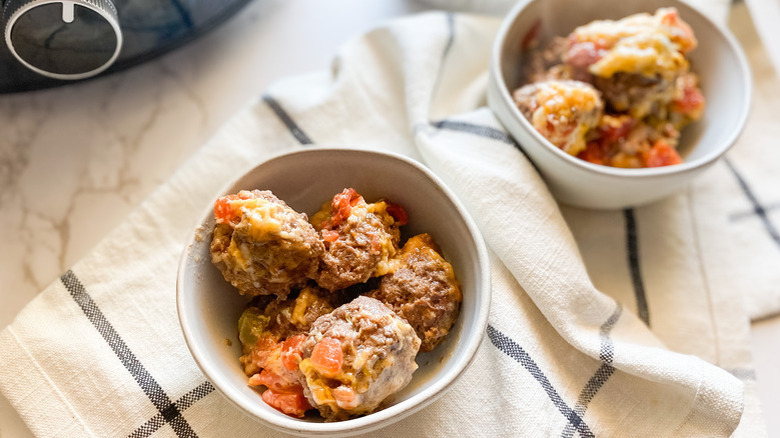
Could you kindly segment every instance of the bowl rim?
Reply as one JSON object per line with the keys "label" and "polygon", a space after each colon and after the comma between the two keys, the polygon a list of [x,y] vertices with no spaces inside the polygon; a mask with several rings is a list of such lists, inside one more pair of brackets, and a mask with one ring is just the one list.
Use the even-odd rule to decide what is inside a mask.
{"label": "bowl rim", "polygon": [[[188,236],[179,259],[176,283],[176,305],[179,324],[189,351],[202,373],[229,402],[257,420],[277,430],[291,433],[315,435],[354,434],[378,429],[418,411],[439,398],[468,368],[473,362],[486,330],[490,308],[492,290],[487,247],[475,222],[461,202],[439,177],[422,164],[408,157],[392,152],[360,148],[317,146],[317,147],[277,153],[232,180],[221,188],[217,196],[224,194],[240,180],[272,162],[286,159],[293,155],[332,152],[378,155],[405,163],[428,178],[458,211],[476,248],[475,258],[477,267],[477,286],[481,293],[476,297],[474,331],[463,331],[463,338],[459,342],[468,342],[463,351],[463,359],[436,381],[416,395],[379,411],[360,417],[339,422],[323,423],[302,421],[292,417],[268,416],[261,410],[245,406],[238,402],[237,392],[216,365],[209,362],[190,329],[195,322],[190,320],[183,308],[183,303],[186,299],[186,292],[183,286],[190,247],[195,241],[195,232],[213,212],[213,207],[209,206]],[[258,403],[262,402],[258,395]]]}
{"label": "bowl rim", "polygon": [[500,26],[492,47],[489,70],[491,80],[495,82],[501,102],[507,107],[513,116],[530,135],[555,157],[586,172],[603,176],[624,177],[634,179],[645,179],[681,173],[708,166],[728,151],[742,133],[750,112],[753,87],[752,75],[746,55],[732,33],[725,27],[713,21],[694,7],[679,0],[666,0],[669,5],[704,20],[706,24],[713,27],[726,41],[725,47],[729,48],[736,58],[744,89],[739,116],[735,129],[721,139],[712,151],[692,161],[686,161],[677,165],[648,168],[626,169],[591,163],[571,155],[558,148],[538,132],[522,114],[514,103],[502,72],[501,54],[507,42],[507,35],[517,19],[531,4],[542,0],[529,0],[519,2],[507,13]]}

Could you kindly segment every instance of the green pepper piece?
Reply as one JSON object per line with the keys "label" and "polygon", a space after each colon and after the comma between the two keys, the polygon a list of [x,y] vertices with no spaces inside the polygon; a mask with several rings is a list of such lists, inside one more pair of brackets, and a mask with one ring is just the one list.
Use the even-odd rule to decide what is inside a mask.
{"label": "green pepper piece", "polygon": [[239,340],[245,348],[250,348],[256,345],[257,341],[268,326],[270,318],[262,313],[262,310],[257,307],[247,307],[238,320]]}

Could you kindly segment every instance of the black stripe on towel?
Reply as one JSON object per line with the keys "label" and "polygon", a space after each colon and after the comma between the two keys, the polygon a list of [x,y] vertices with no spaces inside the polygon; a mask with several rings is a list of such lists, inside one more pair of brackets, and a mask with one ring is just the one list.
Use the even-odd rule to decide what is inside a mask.
{"label": "black stripe on towel", "polygon": [[[614,357],[614,344],[609,334],[622,313],[622,306],[618,303],[615,309],[611,316],[604,323],[600,328],[600,334],[601,344],[599,356],[602,363],[595,373],[589,380],[581,392],[574,410],[581,418],[583,418],[589,404],[600,389],[616,370],[611,364]],[[571,438],[575,432],[570,422],[565,428],[561,435],[564,438]]]}
{"label": "black stripe on towel", "polygon": [[633,209],[625,209],[624,213],[626,229],[627,257],[637,305],[638,315],[649,328],[650,324],[649,312],[641,272],[639,261],[638,238],[636,222]]}
{"label": "black stripe on towel", "polygon": [[279,103],[268,94],[264,94],[262,98],[263,100],[271,109],[288,129],[293,136],[303,145],[308,145],[313,143],[311,140],[293,120],[285,110],[281,107]]}
{"label": "black stripe on towel", "polygon": [[[741,211],[730,214],[728,217],[730,221],[734,222],[753,217],[757,212],[755,208],[745,211]],[[780,209],[780,202],[774,202],[767,204],[763,204],[763,208],[760,210],[766,213]]]}
{"label": "black stripe on towel", "polygon": [[594,435],[580,416],[569,407],[554,388],[551,383],[538,366],[523,348],[507,336],[500,332],[490,325],[487,325],[487,333],[493,345],[501,351],[521,364],[537,381],[543,388],[552,402],[564,416],[569,423],[577,430],[582,437],[593,437]]}
{"label": "black stripe on towel", "polygon": [[528,157],[526,153],[514,139],[502,130],[488,126],[459,121],[445,120],[441,120],[436,122],[431,122],[431,126],[438,129],[455,131],[467,133],[499,141],[513,146],[523,154],[538,173],[539,170],[535,163]]}
{"label": "black stripe on towel", "polygon": [[780,235],[772,223],[767,214],[767,210],[758,200],[751,188],[741,174],[737,170],[728,158],[724,158],[725,163],[737,180],[740,187],[745,195],[752,204],[754,213],[760,218],[768,234],[779,247],[780,245]]}
{"label": "black stripe on towel", "polygon": [[430,124],[438,129],[450,130],[464,132],[500,141],[517,147],[517,143],[506,133],[498,129],[492,127],[459,121],[443,120],[433,122]]}
{"label": "black stripe on towel", "polygon": [[86,316],[113,351],[166,421],[179,437],[193,437],[197,436],[188,423],[182,416],[181,412],[143,365],[136,357],[119,335],[93,300],[86,291],[83,285],[72,271],[69,270],[59,278]]}
{"label": "black stripe on towel", "polygon": [[[182,412],[204,397],[211,393],[215,389],[211,383],[207,381],[201,384],[186,394],[174,403],[178,410]],[[130,438],[146,438],[152,435],[161,427],[165,424],[166,420],[162,412],[150,419],[127,437]]]}

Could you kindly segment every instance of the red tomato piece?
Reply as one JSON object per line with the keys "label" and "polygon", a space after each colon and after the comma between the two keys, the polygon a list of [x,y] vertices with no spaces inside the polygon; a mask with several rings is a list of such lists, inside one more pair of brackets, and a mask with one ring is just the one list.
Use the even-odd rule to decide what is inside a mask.
{"label": "red tomato piece", "polygon": [[362,200],[362,197],[352,188],[346,188],[340,193],[334,196],[332,200],[332,212],[330,222],[333,227],[337,226],[349,217],[352,207]]}
{"label": "red tomato piece", "polygon": [[288,415],[302,418],[307,410],[313,409],[304,395],[302,387],[299,385],[296,387],[284,390],[268,389],[262,393],[261,397],[267,404]]}
{"label": "red tomato piece", "polygon": [[702,108],[705,103],[704,97],[698,87],[694,86],[686,86],[683,90],[683,97],[679,100],[674,101],[673,105],[675,110],[684,114],[690,114]]}
{"label": "red tomato piece", "polygon": [[289,371],[297,370],[301,359],[301,355],[300,344],[306,339],[306,335],[299,334],[286,339],[282,345],[281,361],[284,367]]}
{"label": "red tomato piece", "polygon": [[282,390],[290,386],[289,382],[281,376],[267,369],[263,369],[260,373],[255,374],[249,378],[248,383],[251,386],[265,386],[270,389]]}
{"label": "red tomato piece", "polygon": [[312,351],[311,358],[312,363],[318,371],[326,375],[334,375],[340,370],[343,362],[343,354],[341,344],[337,339],[326,337],[314,346]]}
{"label": "red tomato piece", "polygon": [[339,236],[339,235],[338,231],[332,230],[323,229],[322,232],[322,236],[324,241],[329,242],[333,242],[337,240]]}
{"label": "red tomato piece", "polygon": [[404,208],[400,205],[387,202],[387,206],[386,210],[394,219],[399,225],[404,225],[408,223],[408,216]]}
{"label": "red tomato piece", "polygon": [[353,389],[343,385],[333,389],[332,393],[334,397],[337,401],[339,406],[346,409],[357,407],[358,403],[358,399],[356,394]]}
{"label": "red tomato piece", "polygon": [[662,18],[661,22],[675,29],[679,40],[682,44],[681,50],[684,54],[692,50],[696,45],[696,40],[692,28],[684,21],[680,18],[679,13],[676,9],[669,9],[665,15]]}
{"label": "red tomato piece", "polygon": [[648,167],[658,167],[683,163],[682,159],[676,150],[663,140],[660,140],[655,142],[655,143],[645,157],[646,165]]}
{"label": "red tomato piece", "polygon": [[605,142],[598,141],[587,142],[586,149],[580,152],[577,156],[579,158],[594,164],[606,165],[608,160],[608,156],[607,152],[608,148]]}
{"label": "red tomato piece", "polygon": [[611,142],[615,142],[627,138],[636,124],[636,120],[629,117],[612,117],[608,123],[599,124],[599,131],[601,135],[601,139]]}
{"label": "red tomato piece", "polygon": [[243,189],[240,193],[227,195],[219,198],[215,201],[214,209],[215,219],[217,223],[230,223],[236,221],[240,218],[240,212],[232,206],[232,201],[239,200],[244,200],[251,199],[256,197],[254,193]]}
{"label": "red tomato piece", "polygon": [[230,203],[232,200],[237,199],[237,195],[227,195],[217,199],[214,206],[214,211],[215,219],[217,223],[228,223],[232,220],[234,215]]}
{"label": "red tomato piece", "polygon": [[256,345],[254,357],[257,359],[258,366],[262,368],[270,368],[277,364],[275,362],[278,358],[281,346],[270,333],[266,333],[261,337],[259,338]]}
{"label": "red tomato piece", "polygon": [[333,201],[331,203],[331,215],[330,222],[333,227],[337,226],[348,218],[353,206],[359,202],[363,197],[358,194],[353,188],[348,188],[333,197]]}

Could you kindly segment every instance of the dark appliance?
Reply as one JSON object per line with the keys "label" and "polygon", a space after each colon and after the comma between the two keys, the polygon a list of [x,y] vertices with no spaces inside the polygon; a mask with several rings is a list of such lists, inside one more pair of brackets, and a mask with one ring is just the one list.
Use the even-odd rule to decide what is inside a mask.
{"label": "dark appliance", "polygon": [[2,18],[0,24],[3,37],[0,43],[0,93],[12,93],[56,86],[118,71],[151,59],[185,43],[208,31],[238,11],[250,0],[0,0],[2,4]]}

